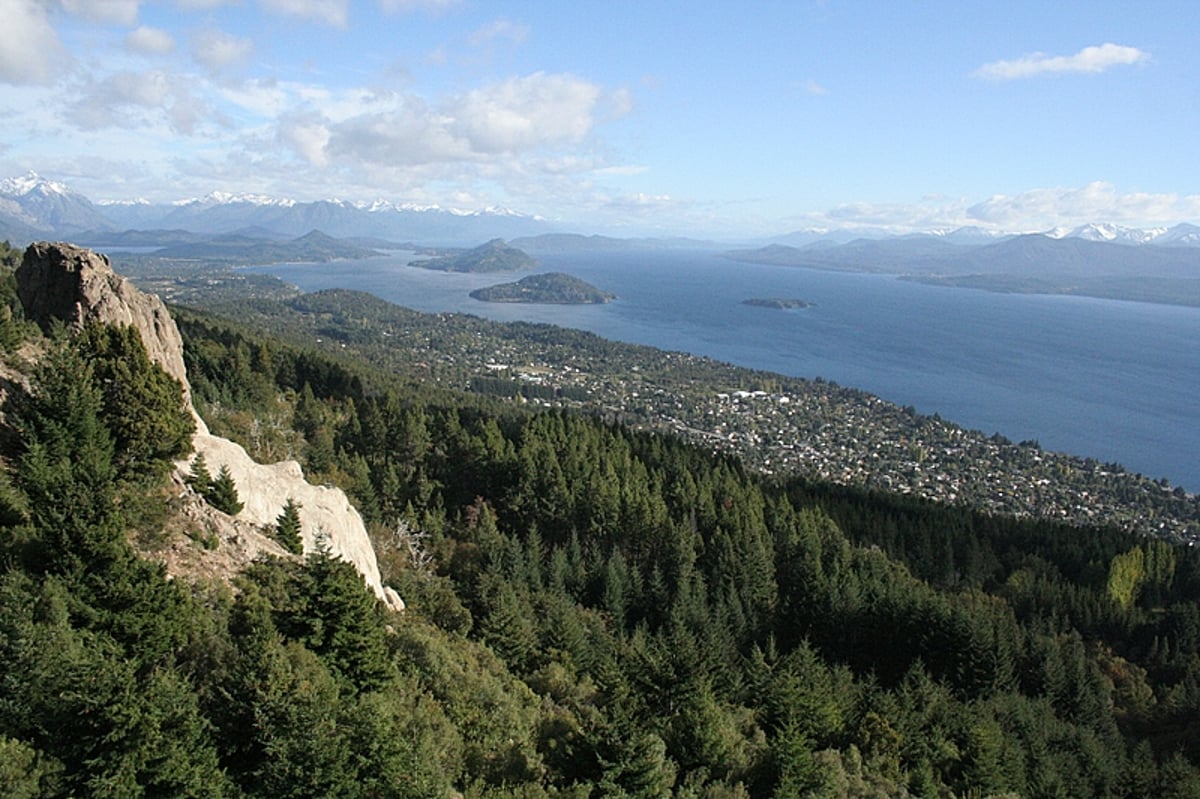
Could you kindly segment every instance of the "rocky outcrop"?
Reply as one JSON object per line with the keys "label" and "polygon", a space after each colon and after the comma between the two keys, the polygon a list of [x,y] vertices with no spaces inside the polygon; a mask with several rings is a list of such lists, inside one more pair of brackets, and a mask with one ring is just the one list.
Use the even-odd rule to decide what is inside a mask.
{"label": "rocky outcrop", "polygon": [[184,363],[182,338],[160,297],[142,293],[125,278],[115,273],[107,256],[71,244],[40,242],[29,246],[16,273],[18,293],[27,317],[47,331],[56,320],[77,327],[92,319],[108,324],[132,326],[139,330],[150,359],[182,384],[190,407],[190,391]]}
{"label": "rocky outcrop", "polygon": [[[266,528],[273,528],[289,498],[300,506],[301,534],[305,552],[314,551],[324,539],[333,553],[355,566],[375,593],[393,609],[401,610],[405,605],[393,590],[382,585],[376,557],[361,517],[342,490],[327,486],[314,486],[305,480],[299,462],[285,461],[270,465],[257,464],[240,444],[206,433],[196,435],[193,442],[196,455],[203,455],[208,468],[214,475],[223,466],[227,468],[237,487],[243,506],[236,518]],[[188,460],[177,463],[177,472],[184,475],[191,468]]]}
{"label": "rocky outcrop", "polygon": [[[404,608],[399,596],[382,585],[377,561],[360,515],[339,488],[313,486],[304,479],[300,466],[295,460],[269,465],[256,464],[239,444],[210,434],[202,419],[194,412],[184,363],[182,339],[164,304],[157,296],[145,294],[114,272],[106,256],[70,244],[41,242],[30,245],[17,272],[18,293],[28,317],[48,331],[56,319],[74,327],[93,319],[109,324],[134,326],[140,333],[151,359],[182,384],[188,404],[198,422],[193,449],[203,455],[213,475],[223,466],[229,468],[244,506],[235,521],[264,528],[272,527],[289,498],[301,505],[302,536],[306,551],[313,551],[321,539],[325,541],[331,552],[354,565],[378,597],[394,609]],[[189,470],[189,459],[176,463],[179,482]],[[217,543],[251,540],[246,535],[229,535]]]}

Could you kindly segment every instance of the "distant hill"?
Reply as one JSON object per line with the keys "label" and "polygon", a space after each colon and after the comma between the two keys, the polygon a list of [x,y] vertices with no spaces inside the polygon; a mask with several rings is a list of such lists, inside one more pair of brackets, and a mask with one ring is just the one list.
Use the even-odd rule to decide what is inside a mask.
{"label": "distant hill", "polygon": [[517,271],[535,268],[538,262],[522,250],[512,246],[501,239],[494,239],[482,245],[465,251],[453,251],[443,255],[429,259],[413,261],[410,265],[438,271],[470,273],[475,272],[496,272]]}
{"label": "distant hill", "polygon": [[473,291],[470,295],[474,299],[490,302],[555,304],[604,304],[616,299],[616,295],[599,289],[574,276],[558,272],[531,275],[515,282],[490,286]]}
{"label": "distant hill", "polygon": [[[1010,293],[1070,294],[1171,304],[1199,305],[1196,287],[1200,279],[1200,248],[1191,246],[1138,246],[1112,241],[1096,241],[1078,237],[1060,238],[1039,234],[1017,236],[982,246],[957,245],[935,237],[871,240],[862,239],[839,245],[818,242],[801,248],[777,244],[754,250],[736,250],[725,253],[732,260],[773,265],[901,275],[910,280],[954,287],[973,288]],[[1180,229],[1174,232],[1184,238],[1188,231]]]}
{"label": "distant hill", "polygon": [[298,238],[287,240],[263,237],[260,231],[252,230],[253,235],[238,233],[213,236],[201,236],[178,230],[168,231],[131,231],[110,235],[96,234],[97,241],[88,241],[93,246],[132,247],[150,247],[162,245],[143,257],[170,260],[201,260],[232,265],[280,263],[289,262],[326,262],[338,260],[366,258],[381,255],[378,251],[344,240],[334,238],[320,231],[314,230]]}

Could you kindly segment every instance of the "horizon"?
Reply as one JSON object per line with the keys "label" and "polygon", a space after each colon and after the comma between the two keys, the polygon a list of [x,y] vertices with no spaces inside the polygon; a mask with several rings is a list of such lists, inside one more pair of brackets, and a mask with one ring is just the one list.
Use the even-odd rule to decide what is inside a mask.
{"label": "horizon", "polygon": [[11,124],[0,144],[0,174],[38,173],[98,202],[142,199],[159,204],[224,192],[312,202],[333,199],[478,211],[497,207],[592,233],[758,239],[808,229],[873,229],[894,234],[976,227],[995,232],[1039,232],[1099,223],[1144,230],[1200,221],[1200,167],[1187,157],[1200,117],[1191,80],[1200,63],[1189,34],[1200,22],[1200,9],[1172,4],[1045,7],[1031,2],[984,10],[939,2],[917,9],[871,7],[869,15],[835,2],[769,3],[739,10],[716,3],[693,4],[687,12],[619,3],[592,10],[436,0],[263,0],[258,3],[74,0],[61,6],[17,0],[9,12],[10,36],[0,43],[0,98]]}

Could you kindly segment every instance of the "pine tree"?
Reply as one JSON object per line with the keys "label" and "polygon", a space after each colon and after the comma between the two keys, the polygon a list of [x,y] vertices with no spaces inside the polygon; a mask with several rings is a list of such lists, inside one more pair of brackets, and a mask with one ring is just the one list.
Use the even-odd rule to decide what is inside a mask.
{"label": "pine tree", "polygon": [[227,465],[222,465],[216,478],[212,480],[209,490],[204,497],[215,508],[230,515],[235,515],[241,511],[243,505],[238,495],[236,487]]}
{"label": "pine tree", "polygon": [[303,554],[303,544],[301,536],[301,522],[299,512],[301,506],[289,497],[276,523],[276,538],[286,550],[294,554]]}
{"label": "pine tree", "polygon": [[208,469],[203,453],[198,453],[194,460],[192,461],[186,483],[202,496],[207,496],[211,489],[212,483],[212,477]]}

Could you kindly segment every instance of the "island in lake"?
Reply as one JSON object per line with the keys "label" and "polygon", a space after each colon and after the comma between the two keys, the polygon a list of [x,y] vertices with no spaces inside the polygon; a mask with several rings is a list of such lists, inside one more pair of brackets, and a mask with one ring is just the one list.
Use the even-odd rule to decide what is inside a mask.
{"label": "island in lake", "polygon": [[410,265],[439,271],[468,273],[481,272],[519,271],[536,267],[538,262],[523,251],[510,245],[501,239],[494,239],[473,249],[449,251],[430,259],[412,261]]}
{"label": "island in lake", "polygon": [[799,299],[773,298],[753,298],[744,300],[742,304],[752,306],[769,308],[782,310],[793,309],[800,309],[813,307],[814,303]]}
{"label": "island in lake", "polygon": [[493,302],[551,304],[604,304],[616,299],[616,295],[597,288],[576,277],[563,273],[545,273],[527,276],[518,281],[481,288],[471,292],[470,297],[480,301]]}

